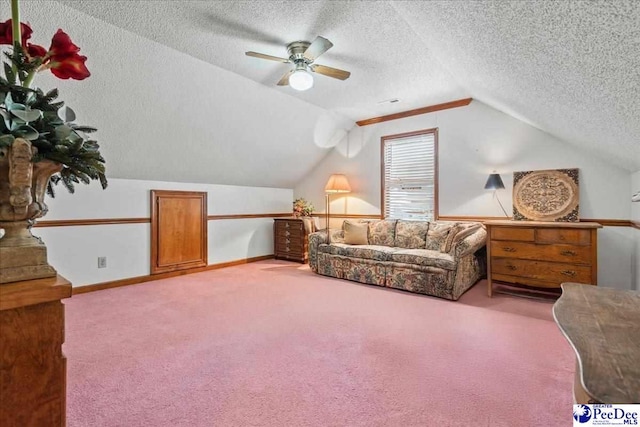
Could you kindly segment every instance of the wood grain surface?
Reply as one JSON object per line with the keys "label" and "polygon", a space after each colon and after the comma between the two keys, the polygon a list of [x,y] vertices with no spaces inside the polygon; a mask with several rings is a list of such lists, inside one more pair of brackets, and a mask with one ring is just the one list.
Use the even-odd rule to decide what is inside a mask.
{"label": "wood grain surface", "polygon": [[62,346],[64,339],[64,307],[59,299],[71,296],[71,284],[63,278],[59,276],[54,278],[11,283],[0,285],[0,427],[22,427],[65,426],[66,403],[66,360],[62,352]]}
{"label": "wood grain surface", "polygon": [[487,294],[492,297],[494,281],[504,285],[521,285],[540,288],[556,288],[559,292],[561,283],[569,281],[592,285],[597,285],[597,231],[601,226],[595,223],[540,222],[534,221],[510,221],[501,220],[485,222],[488,232],[487,255]]}
{"label": "wood grain surface", "polygon": [[0,285],[0,310],[6,310],[26,306],[39,304],[62,299],[70,297],[72,292],[71,284],[63,277],[59,275],[55,277],[8,283]]}
{"label": "wood grain surface", "polygon": [[207,192],[196,192],[151,190],[151,274],[190,268],[206,266],[208,261]]}
{"label": "wood grain surface", "polygon": [[370,125],[387,121],[400,119],[413,116],[454,108],[465,106],[470,104],[473,98],[467,98],[435,105],[428,106],[402,112],[356,121],[357,126],[363,126]]}
{"label": "wood grain surface", "polygon": [[[562,286],[563,294],[553,307],[554,317],[559,327],[576,352],[577,357],[575,398],[578,403],[614,403],[623,404],[640,403],[640,292],[581,286],[574,283],[564,283]],[[584,402],[585,394],[589,401]]]}

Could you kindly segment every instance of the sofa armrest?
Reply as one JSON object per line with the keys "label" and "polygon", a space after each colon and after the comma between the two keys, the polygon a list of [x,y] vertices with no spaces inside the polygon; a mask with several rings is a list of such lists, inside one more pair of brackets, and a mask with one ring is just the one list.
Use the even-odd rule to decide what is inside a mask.
{"label": "sofa armrest", "polygon": [[[326,228],[319,231],[309,234],[308,240],[309,262],[310,268],[315,272],[317,272],[317,259],[318,247],[322,244],[328,243]],[[330,229],[329,231],[332,243],[340,243],[344,242],[344,232],[340,229]]]}
{"label": "sofa armrest", "polygon": [[475,253],[486,245],[487,235],[486,227],[479,228],[472,233],[457,241],[452,247],[449,253],[457,260],[467,255]]}

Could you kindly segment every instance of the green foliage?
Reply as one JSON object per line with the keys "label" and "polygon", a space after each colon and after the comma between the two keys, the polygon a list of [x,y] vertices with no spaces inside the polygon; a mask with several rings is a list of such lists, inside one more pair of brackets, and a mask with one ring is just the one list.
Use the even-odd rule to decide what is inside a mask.
{"label": "green foliage", "polygon": [[54,196],[53,184],[60,183],[73,194],[75,184],[88,184],[93,180],[98,180],[104,190],[107,186],[107,180],[105,174],[105,160],[100,153],[98,142],[86,135],[96,131],[95,128],[74,124],[75,113],[62,102],[57,100],[59,90],[55,89],[45,93],[39,88],[30,89],[28,83],[41,64],[39,60],[28,60],[21,48],[14,48],[12,54],[5,53],[11,64],[4,62],[5,77],[0,77],[0,149],[10,146],[17,137],[29,140],[38,150],[31,161],[36,162],[46,159],[63,164],[61,172],[51,177],[47,191],[50,195]]}

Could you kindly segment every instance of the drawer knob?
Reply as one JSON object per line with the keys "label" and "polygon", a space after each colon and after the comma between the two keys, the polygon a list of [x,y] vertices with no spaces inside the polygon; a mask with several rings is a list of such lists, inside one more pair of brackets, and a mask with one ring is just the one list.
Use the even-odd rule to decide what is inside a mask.
{"label": "drawer knob", "polygon": [[290,232],[289,231],[285,231],[285,236],[289,237],[290,236]]}
{"label": "drawer knob", "polygon": [[507,267],[509,270],[513,270],[512,271],[517,269],[517,267],[513,265],[507,265]]}
{"label": "drawer knob", "polygon": [[289,223],[285,223],[285,228],[289,228],[290,227]]}
{"label": "drawer knob", "polygon": [[576,274],[576,272],[571,270],[564,270],[560,273],[562,274],[570,277],[574,277]]}
{"label": "drawer knob", "polygon": [[511,247],[505,247],[502,249],[506,252],[516,252],[516,249]]}
{"label": "drawer knob", "polygon": [[562,252],[561,250],[561,255],[568,256],[575,256],[578,254],[574,251],[570,250],[563,250]]}
{"label": "drawer knob", "polygon": [[287,245],[288,244],[290,243],[290,239],[287,238],[286,241]]}
{"label": "drawer knob", "polygon": [[286,252],[289,252],[290,250],[290,249],[288,246],[285,248]]}

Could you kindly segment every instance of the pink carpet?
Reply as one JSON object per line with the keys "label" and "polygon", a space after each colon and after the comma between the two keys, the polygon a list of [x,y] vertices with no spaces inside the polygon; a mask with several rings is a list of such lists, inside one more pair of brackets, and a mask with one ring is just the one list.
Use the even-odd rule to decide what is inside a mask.
{"label": "pink carpet", "polygon": [[311,273],[307,266],[281,261],[268,261],[75,296],[66,302],[67,329],[64,350],[68,359],[68,426],[78,426],[462,426],[571,426],[574,356],[552,319],[550,303],[501,295],[488,299],[483,280],[456,302],[319,276]]}

